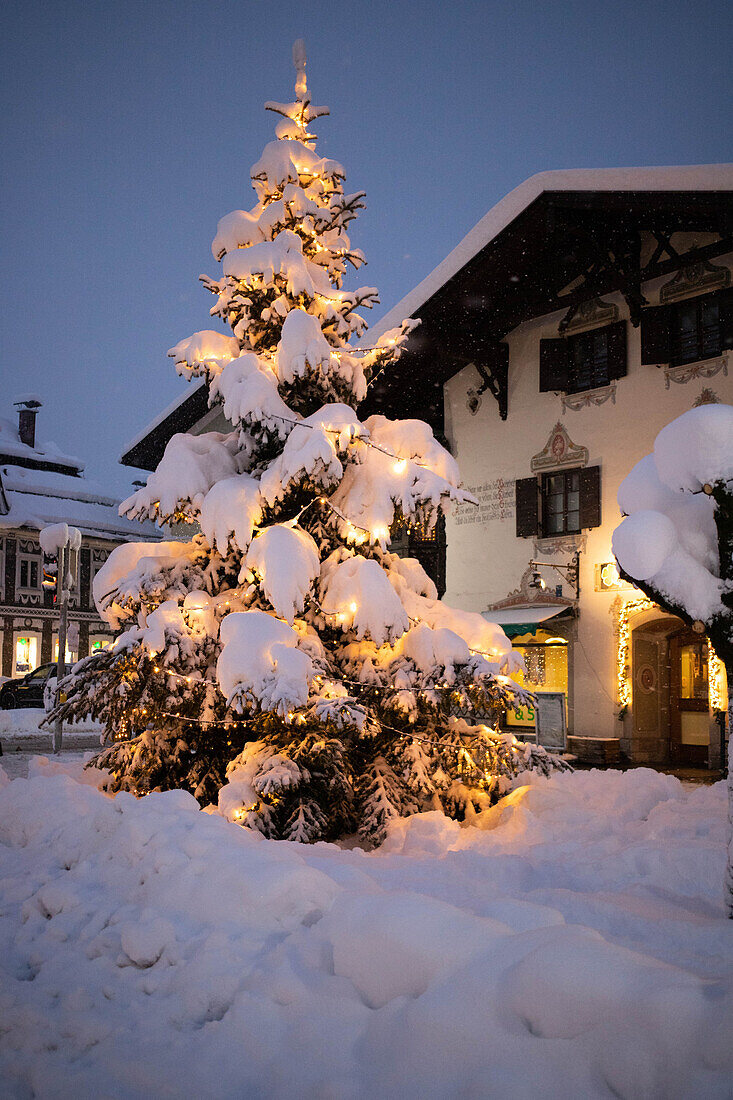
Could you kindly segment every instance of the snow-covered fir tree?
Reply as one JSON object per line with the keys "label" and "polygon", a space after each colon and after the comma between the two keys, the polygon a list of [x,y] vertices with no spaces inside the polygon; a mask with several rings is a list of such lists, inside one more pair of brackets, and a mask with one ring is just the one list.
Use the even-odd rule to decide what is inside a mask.
{"label": "snow-covered fir tree", "polygon": [[363,193],[345,193],[343,166],[316,153],[314,123],[329,111],[310,102],[302,43],[295,43],[296,93],[294,102],[265,104],[278,115],[276,136],[250,171],[257,202],[250,211],[236,210],[220,220],[212,248],[222,275],[201,280],[214,297],[212,311],[232,332],[199,331],[170,350],[181,376],[206,379],[211,404],[221,406],[232,431],[173,436],[157,469],[120,510],[128,516],[199,525],[193,540],[129,544],[115,550],[94,580],[96,606],[121,635],[108,651],[83,661],[67,683],[66,718],[87,714],[102,718],[114,742],[94,763],[110,771],[109,787],[142,792],[181,786],[205,803],[216,800],[227,817],[276,838],[315,841],[358,830],[377,843],[392,818],[430,806],[468,817],[506,791],[513,776],[529,767],[547,771],[558,762],[488,725],[520,691],[509,678],[514,654],[502,631],[478,614],[449,609],[418,562],[389,553],[390,529],[399,522],[431,529],[450,502],[472,499],[460,486],[457,465],[423,422],[356,415],[370,380],[396,360],[415,321],[408,320],[368,347],[361,310],[377,302],[376,289],[342,290],[344,274],[365,261],[349,240],[348,227],[363,204]]}

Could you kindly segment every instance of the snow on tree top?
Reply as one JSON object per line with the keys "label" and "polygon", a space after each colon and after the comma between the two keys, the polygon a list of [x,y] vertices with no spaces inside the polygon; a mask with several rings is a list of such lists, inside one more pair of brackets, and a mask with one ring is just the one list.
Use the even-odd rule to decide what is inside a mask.
{"label": "snow on tree top", "polygon": [[339,162],[331,159],[318,157],[313,150],[299,142],[285,138],[277,140],[266,145],[261,156],[251,169],[251,176],[260,198],[266,188],[270,191],[278,191],[289,183],[298,184],[301,175],[314,178],[333,177],[338,180],[345,178],[345,170]]}
{"label": "snow on tree top", "polygon": [[216,235],[211,246],[214,259],[218,261],[228,252],[255,244],[265,239],[264,234],[259,224],[256,209],[252,213],[241,210],[232,211],[219,220]]}
{"label": "snow on tree top", "polygon": [[277,278],[284,280],[287,294],[295,298],[302,294],[312,298],[319,294],[329,295],[333,294],[329,279],[324,269],[304,256],[302,240],[290,230],[284,230],[272,241],[265,241],[226,254],[223,259],[223,274],[238,280],[249,280],[254,274],[271,283]]}

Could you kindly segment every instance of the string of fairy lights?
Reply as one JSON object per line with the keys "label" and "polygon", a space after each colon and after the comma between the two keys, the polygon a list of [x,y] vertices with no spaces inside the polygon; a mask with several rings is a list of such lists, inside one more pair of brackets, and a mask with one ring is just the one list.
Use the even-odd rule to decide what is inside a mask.
{"label": "string of fairy lights", "polygon": [[[399,468],[395,468],[395,472],[403,472],[409,463],[432,471],[432,466],[413,457],[407,459],[363,436],[354,436],[353,440],[379,452],[395,460],[399,464]],[[310,430],[321,430],[328,434],[333,434],[337,436],[341,436],[343,429],[328,427],[324,425],[309,424],[305,420],[287,417],[272,413],[271,417],[291,424],[295,427],[304,427]]]}
{"label": "string of fairy lights", "polygon": [[[618,613],[618,635],[616,665],[617,677],[617,695],[620,708],[624,712],[632,704],[631,653],[631,617],[656,608],[656,604],[648,596],[626,601]],[[724,709],[725,693],[724,681],[725,675],[723,663],[717,655],[709,639],[705,639],[707,643],[709,704],[713,711]]]}
{"label": "string of fairy lights", "polygon": [[[243,719],[203,720],[156,708],[155,713],[160,716],[174,719],[203,728],[224,727],[252,726],[253,719]],[[394,693],[395,687],[356,680],[340,675],[317,674],[312,681],[317,683],[347,684],[364,692],[373,692]],[[156,663],[151,670],[157,675],[164,675],[192,687],[199,686],[212,686],[220,690],[219,681],[209,677],[180,673]],[[473,649],[469,648],[469,652],[487,659],[499,657],[498,653]],[[289,711],[287,715],[288,724],[304,716],[300,712]],[[338,705],[340,698],[346,706],[348,697],[333,696],[324,700]],[[323,615],[333,617],[333,613],[329,612],[312,597],[315,606]],[[451,684],[447,681],[435,683],[435,689],[442,690],[451,689]],[[419,739],[416,735],[408,734],[380,723],[384,727],[404,736]],[[142,717],[148,717],[149,707],[141,707],[136,713]],[[190,612],[198,612],[207,610],[202,606],[184,609]],[[497,676],[499,683],[510,683],[510,677]],[[418,625],[420,621],[408,615],[409,622]],[[460,693],[454,689],[455,694],[460,702]],[[351,605],[352,614],[356,609],[356,605]],[[360,706],[359,702],[355,699],[355,705]],[[230,601],[226,601],[226,605],[230,607]]]}

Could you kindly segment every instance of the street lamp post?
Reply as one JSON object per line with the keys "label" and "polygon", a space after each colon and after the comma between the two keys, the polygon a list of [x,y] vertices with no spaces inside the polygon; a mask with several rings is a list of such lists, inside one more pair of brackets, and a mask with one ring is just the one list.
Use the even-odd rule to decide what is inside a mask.
{"label": "street lamp post", "polygon": [[[78,564],[78,555],[81,544],[81,531],[64,523],[47,526],[40,533],[40,542],[44,553],[57,556],[57,574],[56,591],[59,611],[58,648],[56,678],[56,702],[59,703],[59,685],[65,674],[65,661],[68,625],[68,606],[70,590],[77,584]],[[63,733],[63,720],[59,716],[55,722],[52,737],[52,748],[54,755],[61,751]]]}

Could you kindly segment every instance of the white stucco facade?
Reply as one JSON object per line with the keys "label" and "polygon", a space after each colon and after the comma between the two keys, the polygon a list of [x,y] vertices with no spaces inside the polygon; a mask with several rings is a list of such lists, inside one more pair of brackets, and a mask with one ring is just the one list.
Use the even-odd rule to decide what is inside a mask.
{"label": "white stucco facade", "polygon": [[[637,461],[650,452],[659,429],[697,403],[714,400],[733,405],[733,352],[675,369],[640,364],[640,329],[629,324],[627,307],[621,295],[605,295],[603,301],[617,307],[617,319],[627,321],[627,374],[606,387],[567,397],[563,394],[539,391],[540,339],[557,337],[562,312],[527,321],[509,333],[508,418],[502,422],[496,400],[486,391],[475,408],[482,377],[469,365],[444,385],[446,433],[464,481],[481,501],[478,508],[464,506],[447,519],[447,601],[463,608],[485,611],[517,590],[530,559],[567,564],[575,548],[580,549],[580,597],[574,618],[552,632],[568,637],[568,732],[584,737],[621,739],[627,750],[634,735],[633,703],[619,721],[618,672],[618,615],[621,605],[643,595],[626,583],[603,589],[599,575],[601,565],[612,562],[611,535],[621,517],[616,498],[619,484]],[[515,482],[534,473],[532,460],[546,448],[558,423],[563,426],[572,444],[588,453],[540,467],[545,471],[583,465],[600,467],[601,524],[557,540],[515,535]],[[642,288],[650,304],[656,304],[666,277]],[[714,720],[711,708],[709,764],[719,759]],[[540,571],[552,592],[562,577],[546,567]],[[660,650],[655,686],[659,692],[665,678],[664,653]],[[630,622],[631,629],[654,616],[640,611]],[[733,268],[733,255],[715,261],[721,268]],[[657,628],[664,634],[663,617],[657,612]],[[562,596],[571,597],[575,594],[565,582]],[[644,761],[643,751],[634,758]]]}

